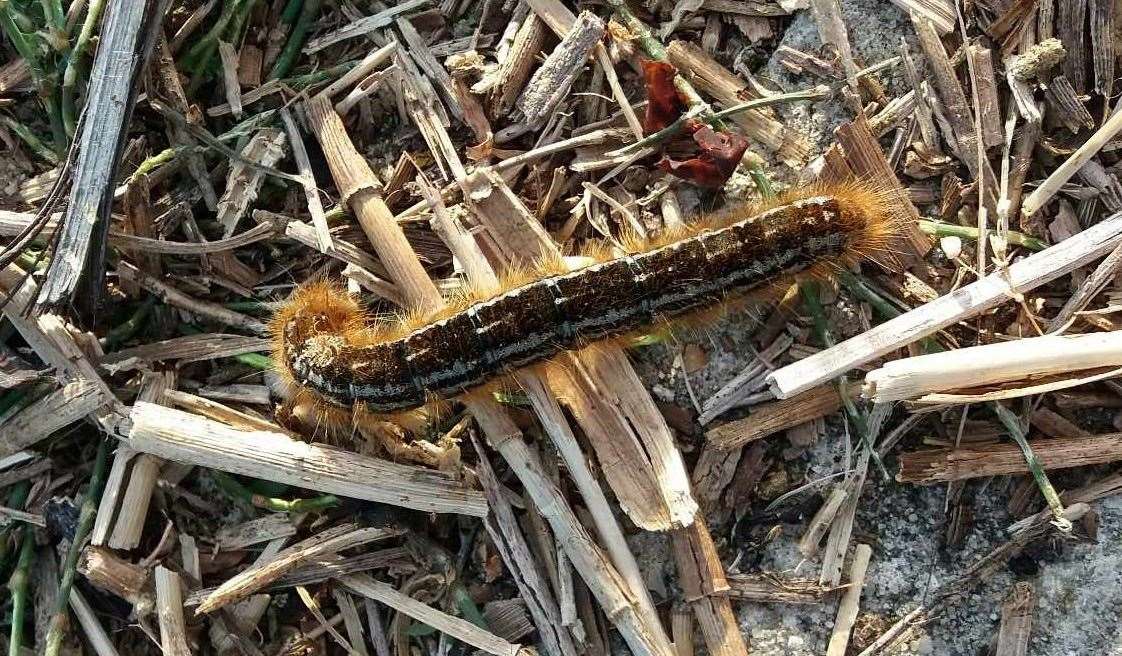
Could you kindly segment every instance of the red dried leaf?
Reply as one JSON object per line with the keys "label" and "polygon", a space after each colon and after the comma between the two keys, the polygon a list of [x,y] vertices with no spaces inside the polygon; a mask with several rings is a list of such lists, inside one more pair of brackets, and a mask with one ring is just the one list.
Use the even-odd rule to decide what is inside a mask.
{"label": "red dried leaf", "polygon": [[692,130],[694,139],[701,151],[698,156],[684,161],[665,158],[659,162],[660,169],[704,187],[721,188],[736,169],[748,146],[747,140],[734,133],[716,131],[704,124],[691,122],[687,129]]}
{"label": "red dried leaf", "polygon": [[642,60],[648,102],[643,124],[645,133],[650,134],[662,129],[674,122],[684,113],[686,106],[680,97],[674,84],[676,69],[668,63],[649,60]]}

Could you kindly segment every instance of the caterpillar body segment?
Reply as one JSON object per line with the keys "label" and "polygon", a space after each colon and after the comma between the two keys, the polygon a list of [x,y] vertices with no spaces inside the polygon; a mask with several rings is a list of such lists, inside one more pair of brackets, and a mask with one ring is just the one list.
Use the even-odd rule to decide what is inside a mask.
{"label": "caterpillar body segment", "polygon": [[638,247],[633,253],[601,260],[578,270],[562,271],[555,264],[535,275],[518,277],[488,297],[460,299],[435,315],[382,323],[369,321],[359,304],[326,282],[313,283],[298,290],[273,320],[276,366],[296,385],[335,406],[359,406],[377,413],[393,413],[420,406],[435,398],[453,398],[526,366],[545,361],[558,353],[706,311],[734,297],[772,288],[776,282],[797,275],[820,275],[834,268],[884,250],[898,231],[903,213],[896,210],[891,194],[865,185],[849,185],[827,190],[813,190],[783,198],[769,207],[732,212],[678,235]]}

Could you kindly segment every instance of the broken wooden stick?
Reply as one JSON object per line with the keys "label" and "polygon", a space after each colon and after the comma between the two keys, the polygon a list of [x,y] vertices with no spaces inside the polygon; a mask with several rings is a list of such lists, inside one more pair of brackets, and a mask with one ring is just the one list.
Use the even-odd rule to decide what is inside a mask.
{"label": "broken wooden stick", "polygon": [[497,656],[517,656],[521,651],[520,646],[509,642],[461,618],[452,616],[417,600],[395,589],[386,583],[372,579],[367,575],[349,575],[337,579],[341,584],[357,595],[383,603],[398,611],[487,653]]}
{"label": "broken wooden stick", "polygon": [[[921,450],[900,454],[901,468],[896,477],[899,482],[926,484],[990,476],[1029,473],[1029,468],[1020,447],[1010,442],[987,446]],[[1122,432],[1098,435],[1035,440],[1029,443],[1044,469],[1058,469],[1100,464],[1122,460]]]}
{"label": "broken wooden stick", "polygon": [[243,571],[229,579],[208,595],[196,609],[196,615],[213,612],[229,604],[234,603],[265,587],[302,564],[352,548],[399,535],[400,530],[371,527],[361,527],[353,522],[330,528],[279,552],[266,562]]}
{"label": "broken wooden stick", "polygon": [[[751,414],[745,418],[729,422],[705,432],[708,442],[712,447],[723,450],[729,450],[814,419],[832,414],[842,408],[842,400],[835,386],[831,384],[817,387],[792,397],[756,406]],[[849,391],[854,397],[858,394],[856,387],[851,387]]]}
{"label": "broken wooden stick", "polygon": [[1019,581],[1013,587],[1009,595],[1002,604],[1002,614],[994,656],[1026,656],[1028,649],[1033,621],[1033,613],[1036,602],[1036,592],[1031,582]]}
{"label": "broken wooden stick", "polygon": [[855,549],[853,558],[850,568],[848,586],[839,605],[835,624],[826,653],[827,656],[844,656],[846,651],[852,629],[856,620],[859,608],[861,594],[872,551],[871,547],[866,544],[858,544]]}
{"label": "broken wooden stick", "polygon": [[485,498],[480,492],[466,488],[445,473],[391,462],[321,445],[294,440],[286,434],[266,431],[243,431],[190,413],[141,402],[134,406],[131,415],[133,424],[128,442],[133,449],[168,459],[348,497],[402,506],[428,512],[458,513],[481,517],[488,513]]}
{"label": "broken wooden stick", "polygon": [[920,398],[931,393],[993,385],[1102,368],[1122,366],[1122,331],[1068,336],[1046,336],[978,346],[890,361],[866,375],[863,394],[877,403]]}

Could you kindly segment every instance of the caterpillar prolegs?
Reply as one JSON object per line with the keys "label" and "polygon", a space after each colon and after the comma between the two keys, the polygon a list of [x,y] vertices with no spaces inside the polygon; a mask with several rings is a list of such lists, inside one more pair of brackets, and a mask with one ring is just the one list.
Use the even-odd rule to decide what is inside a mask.
{"label": "caterpillar prolegs", "polygon": [[657,242],[643,244],[626,254],[602,259],[576,271],[546,266],[532,276],[512,282],[491,297],[453,299],[437,314],[390,321],[372,321],[357,302],[329,283],[319,282],[299,288],[273,320],[276,366],[298,386],[333,405],[391,413],[420,406],[435,398],[451,398],[526,366],[545,361],[563,351],[634,332],[662,321],[679,319],[723,303],[730,298],[764,290],[793,275],[819,275],[887,248],[902,222],[892,194],[862,183],[787,195],[765,207],[741,209]]}

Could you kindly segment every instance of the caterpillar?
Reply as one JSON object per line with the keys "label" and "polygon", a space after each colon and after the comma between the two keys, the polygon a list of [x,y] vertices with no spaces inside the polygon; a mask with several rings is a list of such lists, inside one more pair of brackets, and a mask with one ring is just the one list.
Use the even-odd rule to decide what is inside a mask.
{"label": "caterpillar", "polygon": [[297,388],[330,405],[388,415],[421,406],[432,400],[458,397],[518,369],[546,361],[565,350],[634,333],[646,327],[700,313],[739,296],[762,294],[790,276],[819,276],[877,253],[888,252],[905,219],[895,192],[866,183],[853,182],[830,188],[812,188],[790,193],[764,205],[730,211],[653,242],[633,244],[621,255],[599,248],[590,265],[570,271],[560,263],[545,263],[529,274],[515,275],[497,292],[452,298],[444,309],[428,315],[410,313],[391,320],[371,318],[358,302],[330,282],[320,281],[299,287],[272,321],[275,367]]}

